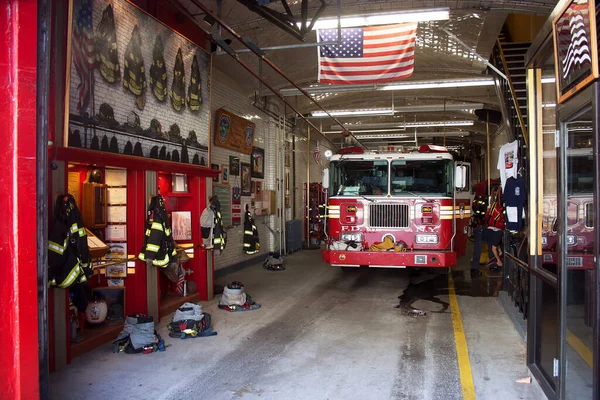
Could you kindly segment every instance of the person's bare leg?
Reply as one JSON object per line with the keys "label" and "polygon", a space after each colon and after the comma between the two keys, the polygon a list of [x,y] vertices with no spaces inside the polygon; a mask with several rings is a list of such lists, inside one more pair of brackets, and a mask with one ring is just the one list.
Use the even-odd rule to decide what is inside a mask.
{"label": "person's bare leg", "polygon": [[503,266],[502,261],[498,252],[498,246],[492,246],[492,251],[497,261],[496,264],[499,266]]}

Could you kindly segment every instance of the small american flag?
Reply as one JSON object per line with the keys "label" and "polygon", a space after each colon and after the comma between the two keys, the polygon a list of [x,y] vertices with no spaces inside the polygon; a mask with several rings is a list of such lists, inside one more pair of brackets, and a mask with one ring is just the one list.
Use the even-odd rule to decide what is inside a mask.
{"label": "small american flag", "polygon": [[178,268],[179,269],[178,276],[178,280],[176,284],[175,291],[178,295],[183,296],[184,294],[185,275],[185,271],[181,265],[179,265]]}
{"label": "small american flag", "polygon": [[[406,78],[412,75],[414,68],[414,60],[415,40],[418,23],[394,24],[393,25],[358,28],[342,28],[342,45],[327,45],[319,47],[319,82],[331,84],[364,84],[393,81]],[[337,29],[318,30],[317,37],[318,42],[332,42],[337,40]]]}
{"label": "small american flag", "polygon": [[89,104],[94,83],[92,73],[94,66],[95,59],[94,50],[94,42],[92,24],[92,7],[91,0],[83,0],[80,4],[80,8],[75,22],[73,36],[73,62],[80,81],[77,88],[79,93],[79,100],[77,106],[77,111],[82,111],[86,109]]}
{"label": "small american flag", "polygon": [[320,151],[319,147],[318,142],[317,142],[316,146],[313,151],[313,155],[314,159],[317,164],[320,164]]}

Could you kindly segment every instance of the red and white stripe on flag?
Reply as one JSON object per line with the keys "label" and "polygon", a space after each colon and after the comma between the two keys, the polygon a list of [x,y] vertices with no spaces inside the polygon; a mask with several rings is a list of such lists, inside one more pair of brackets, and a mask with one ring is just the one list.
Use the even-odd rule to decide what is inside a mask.
{"label": "red and white stripe on flag", "polygon": [[[392,25],[342,29],[342,44],[320,46],[318,50],[319,74],[319,82],[331,84],[365,84],[394,81],[410,77],[414,70],[414,61],[415,41],[418,23],[405,23]],[[317,31],[317,41],[322,42],[332,42],[337,41],[337,29],[326,29]]]}

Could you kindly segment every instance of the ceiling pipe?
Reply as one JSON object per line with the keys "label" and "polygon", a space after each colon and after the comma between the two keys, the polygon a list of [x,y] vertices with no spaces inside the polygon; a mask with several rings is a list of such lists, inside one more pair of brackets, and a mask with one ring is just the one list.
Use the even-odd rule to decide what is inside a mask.
{"label": "ceiling pipe", "polygon": [[[315,101],[312,98],[309,94],[286,75],[280,68],[271,61],[255,46],[251,45],[223,21],[212,13],[208,8],[197,0],[189,0],[196,6],[210,16],[223,28],[245,46],[250,49],[267,64],[281,76],[284,78],[312,102],[323,111],[329,114],[328,111]],[[235,60],[256,78],[260,80],[270,91],[281,99],[285,103],[311,127],[330,143],[337,148],[333,142],[328,138],[310,121],[306,118],[291,104],[286,101],[284,96],[279,93],[269,84],[258,76],[247,64],[240,60],[239,55],[227,49],[225,49],[229,54]],[[334,122],[341,127],[344,132],[348,132],[348,135],[353,137],[356,142],[366,149],[366,147],[348,131],[341,122],[334,117],[330,115]],[[215,41],[215,38],[210,35],[196,20],[193,20],[196,25],[205,32],[205,33],[211,40]]]}

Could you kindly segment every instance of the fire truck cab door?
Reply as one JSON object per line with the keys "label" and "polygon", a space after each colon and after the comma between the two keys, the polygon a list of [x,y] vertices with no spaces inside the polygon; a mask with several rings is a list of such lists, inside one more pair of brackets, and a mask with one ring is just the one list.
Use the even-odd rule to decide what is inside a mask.
{"label": "fire truck cab door", "polygon": [[[454,205],[455,211],[454,216],[456,224],[456,233],[454,241],[454,249],[457,253],[458,257],[465,255],[469,223],[471,215],[472,194],[471,193],[471,164],[463,162],[455,162],[455,175],[459,173],[463,176],[459,177],[455,176],[455,180]],[[460,183],[460,187],[456,187],[458,183]]]}

